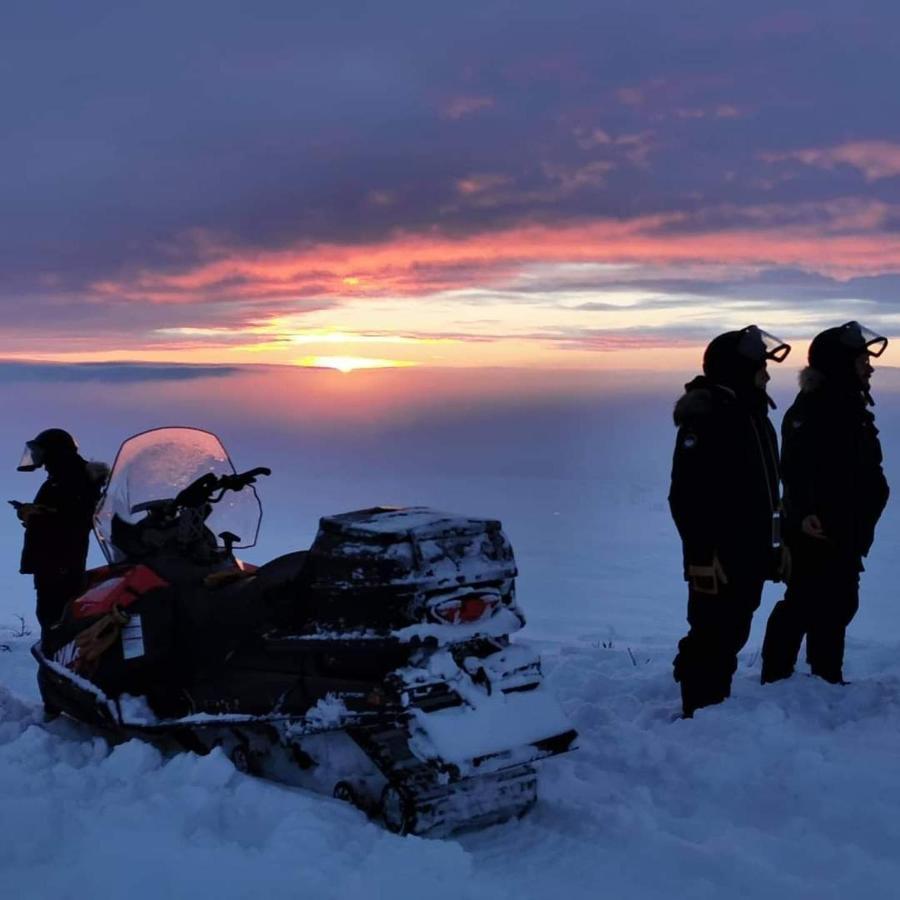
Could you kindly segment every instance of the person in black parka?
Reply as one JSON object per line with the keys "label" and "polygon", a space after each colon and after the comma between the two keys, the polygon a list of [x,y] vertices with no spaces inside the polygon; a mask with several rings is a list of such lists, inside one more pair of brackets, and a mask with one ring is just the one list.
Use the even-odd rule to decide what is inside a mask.
{"label": "person in black parka", "polygon": [[874,538],[875,528],[890,494],[882,468],[882,453],[873,414],[867,408],[873,404],[870,392],[871,357],[881,355],[888,341],[854,322],[818,334],[809,346],[809,366],[801,374],[801,390],[782,423],[784,500],[786,516],[785,538],[792,555],[792,572],[784,599],[775,606],[769,618],[763,648],[763,684],[791,676],[805,634],[808,660],[812,673],[832,683],[843,683],[844,632],[858,609],[859,575]]}
{"label": "person in black parka", "polygon": [[752,325],[742,330],[724,333],[711,341],[704,354],[703,375],[691,380],[675,407],[674,418],[678,430],[674,454],[669,505],[683,544],[684,576],[689,585],[688,614],[689,632],[679,643],[673,666],[675,680],[680,683],[684,716],[691,717],[696,709],[728,698],[738,654],[748,638],[754,611],[759,607],[764,581],[778,578],[781,567],[779,477],[777,437],[767,412],[774,405],[765,390],[768,381],[767,360],[782,361],[791,348]]}
{"label": "person in black parka", "polygon": [[108,468],[104,463],[87,462],[79,455],[77,443],[65,430],[53,428],[43,431],[28,443],[17,470],[29,472],[44,466],[48,474],[32,503],[13,504],[25,530],[20,573],[33,575],[37,601],[37,617],[43,634],[60,619],[65,604],[82,591],[93,514],[108,473]]}

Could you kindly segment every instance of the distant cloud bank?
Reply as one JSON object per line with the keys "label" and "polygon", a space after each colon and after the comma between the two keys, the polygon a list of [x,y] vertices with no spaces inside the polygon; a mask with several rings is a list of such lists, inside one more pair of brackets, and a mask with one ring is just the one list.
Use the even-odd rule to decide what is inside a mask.
{"label": "distant cloud bank", "polygon": [[68,383],[83,382],[124,383],[140,383],[160,381],[181,381],[206,378],[224,378],[240,373],[240,368],[226,365],[212,366],[181,364],[172,365],[117,363],[46,363],[22,361],[13,362],[0,360],[0,383],[9,384],[20,382]]}

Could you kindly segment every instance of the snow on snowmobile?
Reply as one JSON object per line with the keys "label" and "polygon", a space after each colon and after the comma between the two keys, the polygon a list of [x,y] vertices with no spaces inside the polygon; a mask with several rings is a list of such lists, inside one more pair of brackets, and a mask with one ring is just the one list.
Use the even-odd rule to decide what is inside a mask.
{"label": "snow on snowmobile", "polygon": [[444,514],[427,508],[376,508],[323,517],[312,546],[254,568],[234,553],[255,544],[262,515],[254,482],[271,472],[261,468],[238,474],[216,435],[192,428],[161,428],[139,434],[122,443],[95,517],[95,533],[109,564],[88,573],[86,591],[69,604],[62,620],[32,652],[39,664],[39,684],[47,713],[63,713],[102,729],[114,740],[142,737],[204,754],[219,746],[240,770],[286,781],[349,801],[397,833],[436,834],[493,823],[527,812],[537,797],[536,761],[572,749],[577,735],[542,682],[539,654],[509,637],[526,621],[515,602],[515,558],[499,522]]}

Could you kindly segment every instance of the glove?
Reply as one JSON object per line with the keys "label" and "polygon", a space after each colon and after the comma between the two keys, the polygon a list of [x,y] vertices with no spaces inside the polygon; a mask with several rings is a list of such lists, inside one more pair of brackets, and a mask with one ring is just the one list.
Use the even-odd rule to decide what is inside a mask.
{"label": "glove", "polygon": [[802,520],[801,529],[804,534],[818,540],[828,540],[827,535],[825,533],[821,522],[816,515],[809,515]]}
{"label": "glove", "polygon": [[27,526],[32,517],[55,512],[55,510],[41,504],[29,503],[24,503],[16,507],[16,512],[17,516],[22,523]]}
{"label": "glove", "polygon": [[687,570],[688,578],[691,589],[697,592],[712,595],[718,595],[720,585],[727,585],[728,579],[718,558],[715,554],[710,565],[699,565],[689,564]]}

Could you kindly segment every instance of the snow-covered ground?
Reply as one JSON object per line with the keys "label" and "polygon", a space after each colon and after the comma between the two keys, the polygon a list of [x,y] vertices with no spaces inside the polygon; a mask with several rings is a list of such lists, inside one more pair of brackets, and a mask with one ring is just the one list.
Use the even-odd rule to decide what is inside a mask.
{"label": "snow-covered ground", "polygon": [[[889,506],[863,584],[861,612],[849,631],[846,673],[853,683],[840,689],[801,675],[781,685],[760,687],[758,653],[765,618],[779,592],[769,587],[727,703],[682,721],[670,661],[684,626],[684,590],[679,581],[678,547],[664,502],[673,428],[667,419],[674,390],[572,389],[462,400],[464,380],[429,385],[436,404],[407,396],[368,418],[331,419],[328,405],[284,382],[276,410],[225,408],[226,383],[29,384],[30,404],[0,426],[0,442],[13,470],[24,433],[58,422],[76,429],[88,454],[107,456],[123,436],[142,427],[180,422],[221,431],[240,468],[269,463],[275,475],[260,491],[267,511],[260,546],[246,555],[255,562],[308,543],[318,514],[383,502],[418,503],[503,518],[520,562],[519,597],[531,620],[524,636],[541,647],[548,679],[581,735],[579,751],[544,764],[540,803],[526,819],[444,841],[394,837],[339,802],[239,775],[221,755],[167,757],[137,741],[113,748],[78,724],[41,721],[29,647],[34,636],[19,636],[19,613],[32,629],[30,585],[14,572],[19,533],[7,522],[0,557],[0,698],[0,891],[8,897],[376,897],[395,898],[694,897],[894,898],[900,888],[900,618],[896,596],[900,519]],[[900,485],[900,396],[885,393],[877,409],[893,484]],[[13,497],[27,498],[38,480],[0,471],[0,485]],[[23,388],[19,382],[0,386],[0,399],[14,405]],[[787,382],[779,385],[779,400],[791,394]]]}

